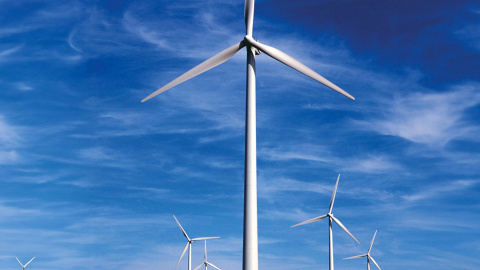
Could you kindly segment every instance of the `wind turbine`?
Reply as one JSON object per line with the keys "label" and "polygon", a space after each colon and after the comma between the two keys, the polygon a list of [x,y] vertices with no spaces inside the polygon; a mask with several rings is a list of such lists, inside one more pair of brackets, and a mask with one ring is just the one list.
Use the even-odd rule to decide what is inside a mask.
{"label": "wind turbine", "polygon": [[369,248],[367,254],[354,256],[353,257],[343,258],[346,259],[352,259],[356,258],[367,257],[367,270],[370,270],[370,261],[372,261],[376,266],[379,270],[382,270],[370,254],[371,249],[377,232],[376,230],[375,233],[373,237]]}
{"label": "wind turbine", "polygon": [[221,269],[209,262],[208,263],[207,256],[207,252],[206,243],[206,239],[205,241],[204,258],[204,263],[201,264],[194,269],[195,270],[199,269],[200,267],[204,265],[205,266],[205,270],[207,270],[207,266],[209,265],[219,270],[221,270]]}
{"label": "wind turbine", "polygon": [[25,270],[26,266],[32,261],[34,261],[32,260],[36,257],[34,257],[28,262],[24,265],[20,262],[18,258],[16,257],[17,260],[22,267],[22,270]]}
{"label": "wind turbine", "polygon": [[221,238],[219,237],[203,237],[190,239],[187,234],[186,232],[178,221],[174,215],[174,217],[183,234],[187,239],[187,244],[186,244],[184,249],[176,266],[175,269],[177,268],[187,249],[188,249],[189,252],[188,257],[188,270],[191,270],[191,246],[192,242],[197,241],[210,239]]}
{"label": "wind turbine", "polygon": [[329,218],[329,269],[332,270],[334,269],[333,250],[333,246],[332,223],[333,220],[336,223],[347,233],[358,243],[360,244],[358,241],[338,219],[334,217],[332,211],[336,193],[340,175],[338,175],[337,181],[331,198],[329,211],[327,214],[305,221],[297,224],[290,227],[294,227],[314,222],[321,220],[327,217]]}
{"label": "wind turbine", "polygon": [[244,14],[246,29],[246,34],[242,41],[226,49],[203,62],[154,92],[142,100],[142,103],[165,91],[202,73],[225,62],[243,47],[247,47],[247,79],[246,94],[247,98],[246,102],[245,147],[245,178],[244,201],[243,270],[258,270],[258,237],[257,214],[257,171],[256,148],[256,84],[255,55],[259,55],[262,52],[284,64],[306,75],[332,89],[354,100],[354,97],[295,59],[277,49],[261,43],[252,38],[254,11],[254,0],[245,0]]}

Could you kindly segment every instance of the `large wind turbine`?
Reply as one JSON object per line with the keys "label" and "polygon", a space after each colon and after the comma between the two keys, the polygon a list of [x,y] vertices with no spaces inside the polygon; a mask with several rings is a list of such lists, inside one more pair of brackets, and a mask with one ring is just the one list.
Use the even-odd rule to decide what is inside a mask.
{"label": "large wind turbine", "polygon": [[209,262],[208,263],[207,257],[207,253],[206,240],[205,240],[204,257],[204,262],[198,266],[193,270],[195,270],[199,269],[201,266],[205,266],[205,270],[207,270],[208,265],[212,266],[213,267],[218,270],[222,270],[221,269]]}
{"label": "large wind turbine", "polygon": [[174,217],[175,219],[184,236],[187,238],[187,244],[186,244],[184,249],[176,266],[175,269],[177,268],[187,249],[188,249],[189,252],[188,257],[188,270],[191,270],[191,246],[192,242],[197,241],[211,239],[220,238],[218,237],[203,237],[190,239],[187,234],[186,232],[178,221],[174,215]]}
{"label": "large wind turbine", "polygon": [[370,254],[371,249],[377,232],[376,230],[375,233],[373,237],[367,253],[368,254],[354,256],[346,258],[343,259],[351,259],[358,258],[367,257],[367,270],[370,270],[370,261],[372,261],[376,266],[379,270],[382,270]]}
{"label": "large wind turbine", "polygon": [[329,211],[327,214],[305,221],[297,224],[290,227],[294,227],[318,221],[323,219],[327,217],[329,218],[329,269],[332,270],[334,269],[333,252],[333,245],[332,224],[332,220],[336,223],[347,233],[358,243],[360,243],[358,241],[338,219],[334,217],[332,211],[336,193],[340,175],[338,175],[337,181],[331,198]]}
{"label": "large wind turbine", "polygon": [[16,257],[17,260],[22,267],[22,270],[25,270],[26,266],[32,261],[34,261],[32,260],[36,257],[34,257],[24,265],[20,262],[18,258]]}
{"label": "large wind turbine", "polygon": [[261,43],[252,38],[254,11],[254,0],[245,0],[244,14],[246,27],[246,34],[243,40],[219,53],[183,74],[164,86],[154,92],[141,101],[144,102],[161,93],[212,68],[224,63],[243,47],[247,47],[247,56],[246,119],[245,131],[246,135],[245,142],[245,178],[244,201],[244,221],[243,270],[258,270],[258,243],[257,220],[257,172],[256,149],[256,87],[255,56],[262,52],[284,64],[304,74],[353,100],[355,99],[349,94],[317,73],[295,59],[277,49]]}

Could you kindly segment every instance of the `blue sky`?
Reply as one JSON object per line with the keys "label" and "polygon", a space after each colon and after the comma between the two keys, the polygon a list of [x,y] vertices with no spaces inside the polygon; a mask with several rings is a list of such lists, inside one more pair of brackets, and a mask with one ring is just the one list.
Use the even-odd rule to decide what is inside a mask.
{"label": "blue sky", "polygon": [[[28,269],[173,269],[186,242],[172,217],[174,213],[191,237],[221,236],[209,242],[209,261],[223,269],[241,269],[242,249],[244,138],[246,55],[244,49],[227,62],[142,104],[139,100],[199,63],[244,38],[243,1],[126,1],[4,1],[0,2],[0,269],[19,268],[15,255],[24,263],[36,256]],[[337,175],[341,173],[334,213],[362,244],[358,245],[339,226],[334,226],[335,267],[345,269],[365,268],[365,260],[340,260],[347,257],[365,253],[375,230],[379,230],[371,254],[383,269],[452,269],[478,269],[480,248],[480,121],[480,5],[473,1],[382,1],[256,0],[254,38],[290,54],[356,97],[354,102],[264,55],[257,56],[257,114],[259,249],[260,269],[319,269],[328,267],[328,221],[288,228],[294,224],[326,213]],[[203,262],[203,243],[193,244],[193,266]],[[178,268],[186,268],[186,257]]]}

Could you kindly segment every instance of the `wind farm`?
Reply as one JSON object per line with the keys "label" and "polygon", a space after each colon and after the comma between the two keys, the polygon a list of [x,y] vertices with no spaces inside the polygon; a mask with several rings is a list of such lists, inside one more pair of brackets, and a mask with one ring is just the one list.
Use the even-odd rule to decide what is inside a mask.
{"label": "wind farm", "polygon": [[[366,255],[374,233],[377,229],[370,254],[381,269],[439,269],[477,270],[479,229],[480,171],[478,167],[480,98],[479,89],[478,4],[471,1],[379,1],[257,0],[253,2],[213,0],[141,1],[124,0],[68,1],[0,1],[0,269],[20,269],[33,257],[25,270],[156,269],[188,269],[188,239],[213,236],[222,238],[208,240],[205,261],[205,240],[191,242],[191,269],[204,269],[206,260],[222,270],[239,270],[244,268],[244,246],[252,246],[252,240],[244,241],[244,235],[257,235],[255,253],[246,248],[245,265],[257,261],[259,270],[296,270],[329,269],[329,218],[292,228],[290,226],[328,213],[336,178],[340,176],[331,213],[359,241],[360,245],[332,219],[333,261],[336,269],[378,269],[367,257],[342,260],[355,255]],[[255,137],[256,153],[246,149],[247,72],[255,74],[255,100]],[[355,101],[314,79],[308,68],[354,97]],[[256,185],[246,186],[255,196],[245,196],[246,170],[255,172]],[[175,86],[142,103],[144,98],[174,81]],[[256,200],[256,211],[245,212],[245,197]],[[244,227],[244,220],[256,220],[256,232],[250,224]],[[201,64],[193,73],[182,75]]]}
{"label": "wind farm", "polygon": [[246,110],[245,131],[245,151],[244,210],[243,261],[243,270],[258,270],[258,236],[257,213],[257,176],[256,113],[256,74],[255,55],[259,55],[262,52],[297,71],[306,75],[345,96],[353,100],[353,97],[342,89],[290,56],[277,49],[261,43],[253,39],[252,35],[253,29],[254,8],[255,0],[245,0],[244,16],[245,20],[246,32],[244,39],[238,43],[228,48],[193,68],[151,94],[141,101],[144,102],[169,89],[223,63],[229,59],[243,47],[247,48]]}

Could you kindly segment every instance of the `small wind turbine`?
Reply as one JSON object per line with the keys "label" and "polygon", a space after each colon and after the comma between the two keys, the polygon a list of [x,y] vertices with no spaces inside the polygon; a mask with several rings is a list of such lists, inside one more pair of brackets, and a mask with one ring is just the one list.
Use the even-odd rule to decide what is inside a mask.
{"label": "small wind turbine", "polygon": [[24,265],[20,262],[20,260],[16,257],[17,260],[22,267],[22,270],[25,270],[26,266],[32,261],[34,261],[32,260],[36,257],[34,257],[28,262]]}
{"label": "small wind turbine", "polygon": [[277,49],[261,43],[256,40],[252,37],[255,0],[245,0],[244,14],[246,29],[246,34],[242,41],[226,49],[203,62],[149,95],[141,101],[144,102],[165,91],[200,74],[205,72],[227,61],[241,49],[247,47],[247,86],[246,93],[247,99],[246,103],[245,144],[245,173],[244,206],[243,270],[258,270],[258,242],[257,207],[257,171],[256,148],[256,79],[255,56],[262,52],[282,63],[342,94],[353,100],[354,97],[297,60]]}
{"label": "small wind turbine", "polygon": [[329,211],[327,214],[305,221],[297,224],[290,227],[294,227],[318,221],[323,219],[327,217],[329,218],[329,269],[332,270],[334,269],[333,252],[333,245],[332,224],[332,220],[336,223],[347,233],[358,243],[360,244],[358,241],[338,219],[334,217],[332,211],[336,193],[340,175],[338,175],[337,181],[332,195],[330,205]]}
{"label": "small wind turbine", "polygon": [[209,262],[208,263],[207,256],[207,252],[206,243],[206,239],[205,241],[204,258],[204,263],[201,264],[194,269],[195,270],[199,269],[200,267],[204,265],[205,266],[205,270],[207,270],[207,266],[209,265],[219,270],[221,270],[221,269]]}
{"label": "small wind turbine", "polygon": [[178,221],[174,215],[174,217],[183,234],[187,239],[187,243],[185,247],[175,268],[176,269],[177,268],[187,249],[189,250],[188,259],[188,270],[191,270],[191,246],[192,242],[197,241],[210,239],[221,238],[219,237],[206,237],[196,238],[190,239],[185,231]]}
{"label": "small wind turbine", "polygon": [[367,270],[370,270],[370,261],[372,261],[376,266],[379,270],[382,270],[370,254],[371,249],[377,232],[376,230],[375,233],[373,237],[367,253],[368,254],[353,256],[354,257],[343,258],[346,259],[352,259],[356,258],[367,257]]}

